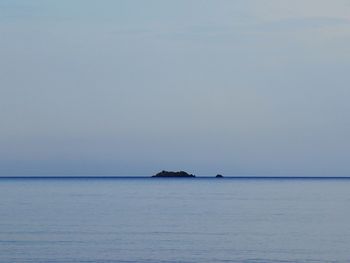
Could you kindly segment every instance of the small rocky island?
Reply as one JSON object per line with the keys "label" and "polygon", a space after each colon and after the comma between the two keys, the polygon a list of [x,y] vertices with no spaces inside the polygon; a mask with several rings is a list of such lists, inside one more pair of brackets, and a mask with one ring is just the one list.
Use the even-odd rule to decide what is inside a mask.
{"label": "small rocky island", "polygon": [[217,173],[216,178],[222,178],[224,177],[220,174],[218,174]]}
{"label": "small rocky island", "polygon": [[177,172],[169,171],[164,171],[164,170],[151,177],[157,177],[166,178],[171,177],[182,178],[195,177],[195,175],[191,174],[186,173],[188,172],[182,171]]}

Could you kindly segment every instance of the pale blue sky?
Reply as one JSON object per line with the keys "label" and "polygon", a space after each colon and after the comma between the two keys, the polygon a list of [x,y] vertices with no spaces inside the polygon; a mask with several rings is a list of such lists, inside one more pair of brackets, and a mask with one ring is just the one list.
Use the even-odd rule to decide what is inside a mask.
{"label": "pale blue sky", "polygon": [[219,1],[117,0],[0,0],[0,175],[149,175],[163,169],[184,170],[201,175],[225,174],[230,175],[267,175],[342,176],[350,175],[348,160],[350,153],[350,102],[350,0],[266,0]]}

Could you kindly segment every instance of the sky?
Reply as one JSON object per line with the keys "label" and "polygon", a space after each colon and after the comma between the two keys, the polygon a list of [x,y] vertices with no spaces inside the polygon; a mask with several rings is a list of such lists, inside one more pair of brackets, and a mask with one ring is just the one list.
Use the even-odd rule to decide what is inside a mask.
{"label": "sky", "polygon": [[0,0],[0,176],[31,175],[125,175],[151,175],[161,170],[184,170],[199,175],[282,176],[350,176],[350,119],[347,115],[350,111],[350,1],[346,0],[209,0],[59,0]]}

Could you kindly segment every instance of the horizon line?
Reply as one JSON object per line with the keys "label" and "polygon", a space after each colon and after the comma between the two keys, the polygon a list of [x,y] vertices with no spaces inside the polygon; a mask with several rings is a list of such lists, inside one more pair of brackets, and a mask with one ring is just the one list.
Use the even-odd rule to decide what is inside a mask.
{"label": "horizon line", "polygon": [[225,179],[350,179],[350,176],[223,176],[223,178],[216,178],[214,174],[214,176],[198,176],[189,178],[169,177],[162,178],[160,177],[152,177],[152,175],[148,176],[99,176],[93,175],[95,176],[0,176],[0,179],[144,179],[148,178],[157,179],[211,179],[218,179],[216,180]]}

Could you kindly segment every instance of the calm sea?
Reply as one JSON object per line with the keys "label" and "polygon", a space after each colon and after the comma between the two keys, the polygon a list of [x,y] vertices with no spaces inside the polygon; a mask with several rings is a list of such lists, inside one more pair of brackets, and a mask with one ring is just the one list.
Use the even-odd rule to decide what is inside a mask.
{"label": "calm sea", "polygon": [[350,180],[342,179],[333,180],[325,179],[158,179],[147,178],[128,179],[0,179],[0,263],[25,262],[45,263],[68,262],[105,263],[120,262],[167,262],[247,262],[350,262]]}

